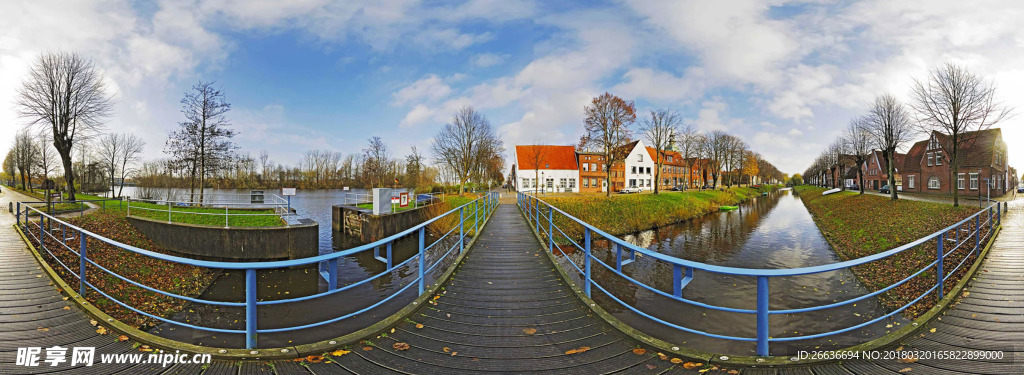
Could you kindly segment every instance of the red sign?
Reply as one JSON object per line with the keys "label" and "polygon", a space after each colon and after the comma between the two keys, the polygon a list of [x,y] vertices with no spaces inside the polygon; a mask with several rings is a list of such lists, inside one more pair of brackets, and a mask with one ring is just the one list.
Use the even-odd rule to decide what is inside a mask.
{"label": "red sign", "polygon": [[399,206],[405,208],[403,207],[408,207],[409,203],[409,193],[407,192],[401,192],[399,198]]}

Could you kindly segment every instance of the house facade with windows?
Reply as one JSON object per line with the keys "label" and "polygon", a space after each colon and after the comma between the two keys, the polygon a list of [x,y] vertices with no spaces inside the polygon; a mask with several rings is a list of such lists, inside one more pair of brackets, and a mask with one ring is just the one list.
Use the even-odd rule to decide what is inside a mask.
{"label": "house facade with windows", "polygon": [[577,162],[579,169],[579,192],[589,192],[594,193],[607,191],[607,177],[605,169],[605,158],[603,154],[594,152],[576,152]]}
{"label": "house facade with windows", "polygon": [[963,134],[971,140],[961,146],[959,153],[961,160],[957,176],[951,176],[950,158],[951,142],[946,135],[938,132],[932,132],[927,139],[915,143],[910,149],[904,162],[905,177],[903,187],[904,191],[943,194],[951,194],[954,189],[962,195],[983,195],[987,193],[986,181],[991,181],[991,195],[1003,195],[1012,189],[1014,180],[1011,176],[1010,168],[1007,164],[1007,148],[999,128]]}
{"label": "house facade with windows", "polygon": [[513,170],[515,187],[517,191],[526,192],[540,191],[551,192],[579,192],[580,167],[577,161],[577,155],[574,146],[540,145],[516,145],[515,150]]}
{"label": "house facade with windows", "polygon": [[[864,176],[865,190],[878,190],[882,187],[888,184],[888,164],[883,152],[879,150],[873,150],[862,167]],[[902,171],[906,154],[896,153],[894,159],[894,172],[897,189],[902,189],[904,182],[904,177]]]}
{"label": "house facade with windows", "polygon": [[612,167],[612,173],[611,186],[612,192],[616,192],[625,188],[636,188],[642,191],[649,190],[653,190],[654,176],[654,163],[641,139],[619,147],[615,152],[626,155],[623,160],[615,163]]}

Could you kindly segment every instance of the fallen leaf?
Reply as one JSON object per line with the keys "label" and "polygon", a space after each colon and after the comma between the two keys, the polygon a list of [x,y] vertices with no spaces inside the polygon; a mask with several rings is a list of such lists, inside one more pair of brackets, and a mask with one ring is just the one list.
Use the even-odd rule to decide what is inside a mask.
{"label": "fallen leaf", "polygon": [[408,350],[410,347],[410,345],[406,343],[402,342],[397,342],[393,344],[393,348],[400,351],[404,350]]}
{"label": "fallen leaf", "polygon": [[525,334],[532,335],[536,333],[538,331],[534,328],[525,328],[527,329],[523,329],[523,331]]}
{"label": "fallen leaf", "polygon": [[118,341],[122,341],[121,342],[129,340],[129,337],[125,335],[121,335],[118,337]]}
{"label": "fallen leaf", "polygon": [[369,346],[366,346],[362,347],[362,350],[365,351],[369,351],[373,350],[373,348]]}
{"label": "fallen leaf", "polygon": [[342,356],[351,352],[352,351],[346,350],[342,350],[338,349],[340,350],[336,350],[330,353],[333,356]]}
{"label": "fallen leaf", "polygon": [[50,331],[49,330],[49,328],[40,327],[36,329],[39,331],[44,332]]}
{"label": "fallen leaf", "polygon": [[683,367],[686,369],[694,369],[702,366],[704,364],[700,363],[691,362],[687,362],[683,364]]}
{"label": "fallen leaf", "polygon": [[314,363],[318,363],[323,362],[324,358],[323,356],[315,355],[311,355],[304,358],[309,362]]}
{"label": "fallen leaf", "polygon": [[935,333],[936,332],[936,328],[933,328],[929,330],[931,333]]}
{"label": "fallen leaf", "polygon": [[65,306],[64,305],[63,310],[69,310],[72,308],[69,306]]}
{"label": "fallen leaf", "polygon": [[726,373],[733,375],[739,374],[739,371],[737,370],[730,370]]}
{"label": "fallen leaf", "polygon": [[656,365],[650,364],[646,364],[646,367],[651,370],[656,369],[657,367]]}
{"label": "fallen leaf", "polygon": [[420,329],[421,329],[425,326],[422,324],[417,324],[416,323],[415,328]]}
{"label": "fallen leaf", "polygon": [[95,320],[90,320],[90,324],[93,326],[95,326],[99,323]]}
{"label": "fallen leaf", "polygon": [[591,347],[584,346],[579,348],[566,351],[565,354],[569,355],[581,353],[585,352],[591,349],[589,348]]}
{"label": "fallen leaf", "polygon": [[672,363],[677,364],[684,362],[681,359],[677,358],[673,358],[669,361]]}
{"label": "fallen leaf", "polygon": [[658,357],[662,360],[668,360],[669,358],[668,356],[664,354],[659,352],[658,354],[657,352]]}
{"label": "fallen leaf", "polygon": [[916,357],[910,357],[906,358],[901,358],[900,361],[904,363],[913,363],[918,361],[918,358]]}
{"label": "fallen leaf", "polygon": [[448,347],[443,347],[442,349],[444,353],[448,353],[452,350]]}
{"label": "fallen leaf", "polygon": [[898,371],[900,373],[904,373],[912,371],[912,368],[906,367],[908,368],[904,368]]}
{"label": "fallen leaf", "polygon": [[458,352],[454,351],[451,353],[451,356],[454,356],[458,354]]}
{"label": "fallen leaf", "polygon": [[395,328],[392,328],[390,331],[390,333],[395,333]]}
{"label": "fallen leaf", "polygon": [[63,297],[64,302],[65,301],[69,300],[69,297]]}
{"label": "fallen leaf", "polygon": [[97,333],[101,335],[106,335],[108,332],[106,328],[101,326],[100,325],[96,331],[96,333]]}
{"label": "fallen leaf", "polygon": [[636,348],[632,350],[633,353],[637,355],[642,355],[646,353],[646,350],[642,348]]}

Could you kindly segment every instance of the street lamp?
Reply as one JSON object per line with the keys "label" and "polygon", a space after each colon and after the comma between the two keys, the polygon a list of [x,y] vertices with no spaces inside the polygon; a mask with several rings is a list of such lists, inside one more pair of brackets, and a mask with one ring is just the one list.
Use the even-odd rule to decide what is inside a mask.
{"label": "street lamp", "polygon": [[541,171],[541,181],[538,181],[538,187],[540,187],[542,192],[542,194],[546,194],[546,184],[545,173]]}

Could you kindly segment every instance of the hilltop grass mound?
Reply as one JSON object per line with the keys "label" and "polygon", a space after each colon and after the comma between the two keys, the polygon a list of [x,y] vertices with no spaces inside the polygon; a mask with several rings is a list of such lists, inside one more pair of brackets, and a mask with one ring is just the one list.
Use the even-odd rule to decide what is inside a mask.
{"label": "hilltop grass mound", "polygon": [[[908,200],[904,199],[893,201],[886,197],[858,193],[853,191],[841,192],[823,196],[824,188],[800,186],[795,189],[810,212],[816,224],[842,261],[852,260],[886,251],[909,243],[943,229],[972,215],[976,209],[945,204]],[[934,240],[884,259],[855,267],[852,270],[862,284],[870,291],[879,290],[902,280],[936,259],[936,241]],[[908,282],[881,295],[881,301],[888,308],[893,309],[903,306],[919,296],[934,285],[936,278],[934,269],[929,269]],[[933,307],[937,301],[934,292],[904,311],[908,317],[914,318]],[[964,246],[948,257],[944,264],[944,270],[952,270],[974,246]],[[969,267],[965,265],[943,284],[948,290],[959,281]]]}

